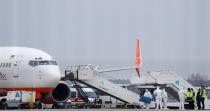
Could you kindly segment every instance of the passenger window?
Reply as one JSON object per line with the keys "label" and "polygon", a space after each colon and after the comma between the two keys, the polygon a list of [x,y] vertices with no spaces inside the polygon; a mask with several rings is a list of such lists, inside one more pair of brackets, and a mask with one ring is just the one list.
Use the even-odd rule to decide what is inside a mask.
{"label": "passenger window", "polygon": [[5,63],[3,63],[3,69],[5,67]]}
{"label": "passenger window", "polygon": [[9,63],[8,67],[11,67],[11,63]]}
{"label": "passenger window", "polygon": [[2,63],[0,63],[0,69],[2,67]]}

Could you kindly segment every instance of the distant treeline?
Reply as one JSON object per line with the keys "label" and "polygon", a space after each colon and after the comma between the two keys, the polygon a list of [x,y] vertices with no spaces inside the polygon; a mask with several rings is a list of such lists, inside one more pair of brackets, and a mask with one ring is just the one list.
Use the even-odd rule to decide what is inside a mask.
{"label": "distant treeline", "polygon": [[112,79],[114,80],[109,80],[112,82],[116,84],[130,84],[130,80],[126,79]]}
{"label": "distant treeline", "polygon": [[[210,80],[205,76],[198,73],[194,73],[196,74],[193,74],[189,76],[188,77],[187,81],[194,86],[199,87],[205,85],[206,86],[210,86]],[[112,82],[118,84],[130,84],[130,80],[128,79],[112,79],[114,80],[109,80]]]}
{"label": "distant treeline", "polygon": [[205,85],[206,86],[210,86],[210,80],[197,81],[193,80],[187,80],[188,82],[194,86],[199,87]]}
{"label": "distant treeline", "polygon": [[194,86],[198,86],[197,87],[205,85],[206,86],[210,86],[210,81],[207,76],[202,75],[198,73],[194,73],[196,74],[193,74],[187,77],[189,78],[186,80]]}

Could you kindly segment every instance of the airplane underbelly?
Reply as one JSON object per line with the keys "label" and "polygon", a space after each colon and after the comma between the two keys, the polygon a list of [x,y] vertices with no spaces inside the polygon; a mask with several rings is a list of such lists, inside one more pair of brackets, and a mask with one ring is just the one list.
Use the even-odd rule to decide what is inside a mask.
{"label": "airplane underbelly", "polygon": [[[45,85],[44,81],[34,79],[30,78],[26,79],[21,78],[17,79],[12,79],[4,80],[0,80],[0,90],[35,90],[48,92],[52,90],[56,85],[54,85],[47,83]],[[56,84],[58,83],[53,83]]]}
{"label": "airplane underbelly", "polygon": [[27,72],[21,72],[20,70],[18,76],[14,76],[14,75],[15,74],[11,73],[6,72],[8,73],[1,72],[0,75],[0,89],[3,88],[53,88],[57,85],[58,81],[50,81],[50,79],[48,76],[49,79],[48,79],[41,74],[43,73],[36,72],[32,72],[30,71],[26,73]]}

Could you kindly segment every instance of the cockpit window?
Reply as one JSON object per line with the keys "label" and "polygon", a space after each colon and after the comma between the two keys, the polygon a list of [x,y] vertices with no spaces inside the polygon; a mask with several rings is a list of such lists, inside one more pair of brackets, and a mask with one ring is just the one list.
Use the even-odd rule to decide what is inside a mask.
{"label": "cockpit window", "polygon": [[40,60],[38,61],[30,60],[29,63],[30,66],[35,67],[33,66],[44,65],[57,65],[56,61],[50,60]]}
{"label": "cockpit window", "polygon": [[29,61],[29,65],[32,66],[34,66],[34,61],[30,60],[32,61]]}
{"label": "cockpit window", "polygon": [[49,65],[49,61],[39,61],[39,65]]}
{"label": "cockpit window", "polygon": [[49,64],[52,65],[57,65],[57,62],[55,61],[49,61]]}

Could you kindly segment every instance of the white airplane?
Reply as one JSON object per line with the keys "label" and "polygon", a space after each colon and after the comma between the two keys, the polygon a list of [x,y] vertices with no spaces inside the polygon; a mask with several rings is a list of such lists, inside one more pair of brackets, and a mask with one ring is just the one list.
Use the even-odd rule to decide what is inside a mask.
{"label": "white airplane", "polygon": [[48,54],[40,50],[31,48],[21,47],[0,47],[0,93],[3,92],[19,90],[26,91],[36,91],[36,98],[40,99],[41,97],[42,99],[44,94],[48,98],[50,94],[51,95],[53,100],[56,101],[64,101],[68,98],[70,93],[70,89],[67,84],[63,81],[60,81],[61,75],[61,73],[59,67],[54,59]]}
{"label": "white airplane", "polygon": [[[53,101],[60,102],[65,101],[69,98],[70,94],[70,89],[67,83],[63,81],[61,81],[61,73],[59,67],[54,59],[48,54],[40,50],[31,48],[21,47],[0,47],[0,97],[2,92],[3,95],[4,93],[8,91],[15,91],[19,90],[24,91],[35,91],[36,93],[36,99],[41,99],[52,97]],[[139,69],[140,67],[140,44],[138,39],[137,38],[136,55],[136,65],[132,67],[122,68],[103,70],[99,70],[98,73],[108,72],[115,71],[133,69],[135,68],[137,72],[139,77],[140,77]]]}

